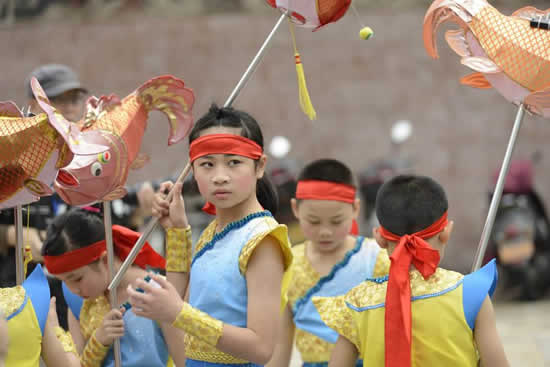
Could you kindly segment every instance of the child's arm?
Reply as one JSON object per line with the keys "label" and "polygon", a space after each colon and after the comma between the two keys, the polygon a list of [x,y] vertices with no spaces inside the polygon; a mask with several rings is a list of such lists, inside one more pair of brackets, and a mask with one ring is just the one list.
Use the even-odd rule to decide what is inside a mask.
{"label": "child's arm", "polygon": [[481,364],[482,367],[505,367],[509,366],[501,341],[496,328],[496,324],[493,306],[489,296],[487,296],[484,301],[475,321],[474,336],[480,354]]}
{"label": "child's arm", "polygon": [[71,334],[76,347],[79,354],[81,354],[83,350],[85,345],[85,341],[81,331],[79,321],[75,317],[70,309],[67,310],[68,316],[67,318],[68,320],[69,331]]}
{"label": "child's arm", "polygon": [[[176,366],[185,366],[185,362],[186,358],[185,351],[184,336],[185,334],[183,330],[176,328],[169,323],[161,323],[161,328],[171,357],[173,361]],[[185,301],[187,301],[189,296],[188,290],[185,295]]]}
{"label": "child's arm", "polygon": [[249,261],[246,274],[248,294],[247,328],[241,328],[223,323],[223,332],[216,346],[219,350],[245,360],[262,365],[266,364],[271,359],[276,342],[277,329],[280,324],[280,309],[281,285],[284,271],[283,258],[279,243],[273,238],[268,236],[258,245]]}
{"label": "child's arm", "polygon": [[355,367],[358,357],[358,352],[355,345],[343,336],[339,336],[339,337],[333,350],[331,356],[329,363],[329,367]]}
{"label": "child's arm", "polygon": [[55,297],[51,299],[45,328],[44,328],[42,353],[41,354],[47,366],[80,366],[78,354],[70,336],[65,334],[63,330],[59,326],[56,312]]}
{"label": "child's arm", "polygon": [[288,367],[289,365],[292,353],[295,329],[292,314],[289,308],[290,307],[286,307],[284,312],[281,326],[279,330],[279,339],[278,343],[275,348],[274,354],[271,360],[265,367]]}

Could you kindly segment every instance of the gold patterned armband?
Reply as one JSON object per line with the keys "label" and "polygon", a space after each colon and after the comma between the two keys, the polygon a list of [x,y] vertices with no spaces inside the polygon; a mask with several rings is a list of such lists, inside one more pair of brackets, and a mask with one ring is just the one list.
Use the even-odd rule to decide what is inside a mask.
{"label": "gold patterned armband", "polygon": [[54,330],[55,330],[55,334],[62,346],[64,351],[68,353],[72,353],[78,356],[78,351],[77,353],[76,347],[73,341],[71,334],[67,331],[58,326],[56,326]]}
{"label": "gold patterned armband", "polygon": [[223,331],[223,325],[222,321],[215,319],[207,314],[193,307],[186,302],[182,308],[182,309],[174,322],[173,322],[172,326],[183,330],[187,333],[215,347]]}
{"label": "gold patterned armband", "polygon": [[103,361],[107,355],[108,351],[110,347],[102,344],[97,340],[95,332],[94,332],[89,339],[80,358],[81,365],[84,367],[97,367],[101,366]]}
{"label": "gold patterned armband", "polygon": [[189,226],[186,228],[168,228],[166,231],[166,272],[189,272],[191,262],[192,252],[191,227]]}

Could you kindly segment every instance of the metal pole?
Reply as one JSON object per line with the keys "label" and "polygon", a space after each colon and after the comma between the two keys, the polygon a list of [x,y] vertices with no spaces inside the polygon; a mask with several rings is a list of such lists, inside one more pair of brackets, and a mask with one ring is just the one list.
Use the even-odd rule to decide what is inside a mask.
{"label": "metal pole", "polygon": [[20,286],[23,282],[25,277],[24,260],[23,230],[23,222],[22,207],[21,205],[17,205],[14,210],[15,216],[16,245],[16,283]]}
{"label": "metal pole", "polygon": [[519,106],[519,107],[503,161],[490,205],[488,214],[475,257],[474,263],[472,268],[472,272],[478,270],[481,266],[483,258],[485,254],[501,198],[507,174],[508,174],[511,159],[519,131],[523,120],[525,109],[524,103]]}
{"label": "metal pole", "polygon": [[[113,278],[115,273],[114,264],[114,250],[112,234],[111,202],[109,201],[103,202],[104,214],[104,218],[105,236],[107,253],[108,263],[109,279]],[[120,341],[117,337],[114,342],[114,351],[115,367],[121,367],[121,360]],[[112,288],[114,289],[109,289],[109,296],[112,309],[118,307],[117,296],[117,287]]]}
{"label": "metal pole", "polygon": [[[283,13],[279,19],[256,55],[243,75],[225,103],[223,107],[230,107],[233,103],[255,71],[273,37],[286,17],[287,13]],[[133,262],[135,258],[147,240],[158,224],[158,218],[153,218],[149,222],[116,275],[111,282],[108,288],[109,290],[116,289],[124,274]],[[191,165],[188,163],[178,178],[176,183],[183,181],[191,170]],[[174,195],[173,188],[168,195],[166,200],[170,201]]]}

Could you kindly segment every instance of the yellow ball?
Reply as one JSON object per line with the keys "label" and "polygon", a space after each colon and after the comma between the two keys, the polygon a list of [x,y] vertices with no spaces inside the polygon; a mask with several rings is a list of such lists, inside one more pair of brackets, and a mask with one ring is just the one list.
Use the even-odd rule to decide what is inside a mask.
{"label": "yellow ball", "polygon": [[363,40],[367,40],[373,36],[374,34],[373,30],[369,27],[368,26],[363,28],[362,28],[359,33],[360,38]]}

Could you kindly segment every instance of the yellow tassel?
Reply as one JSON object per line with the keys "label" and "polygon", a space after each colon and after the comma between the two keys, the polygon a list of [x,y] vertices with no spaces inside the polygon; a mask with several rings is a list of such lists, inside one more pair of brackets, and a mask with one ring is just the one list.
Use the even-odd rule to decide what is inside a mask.
{"label": "yellow tassel", "polygon": [[299,90],[299,95],[300,105],[304,113],[308,116],[310,120],[316,120],[316,112],[312,104],[309,93],[307,87],[304,70],[301,61],[300,55],[297,50],[294,32],[294,28],[293,23],[289,21],[292,40],[295,54],[295,58],[296,68]]}

